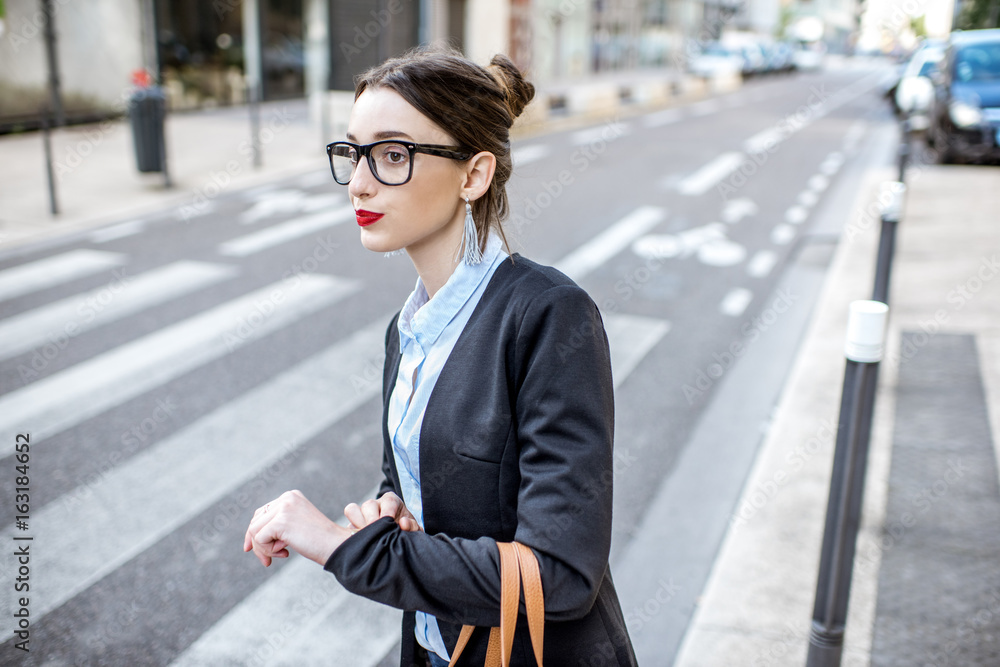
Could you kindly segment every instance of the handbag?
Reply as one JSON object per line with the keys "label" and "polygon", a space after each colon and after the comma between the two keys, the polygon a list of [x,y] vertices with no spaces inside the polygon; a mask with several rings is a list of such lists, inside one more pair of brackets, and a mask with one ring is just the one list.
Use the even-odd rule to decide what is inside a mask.
{"label": "handbag", "polygon": [[[526,611],[532,647],[538,667],[542,667],[544,623],[544,599],[538,562],[533,552],[526,546],[517,542],[498,543],[501,569],[501,626],[491,628],[484,667],[505,667],[509,666],[520,601],[520,589],[523,581]],[[461,631],[448,667],[454,667],[471,636],[476,626],[464,625]]]}

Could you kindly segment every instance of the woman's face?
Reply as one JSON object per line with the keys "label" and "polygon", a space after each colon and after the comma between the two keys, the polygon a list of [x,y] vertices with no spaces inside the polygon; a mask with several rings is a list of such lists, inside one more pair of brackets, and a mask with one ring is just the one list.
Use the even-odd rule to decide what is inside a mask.
{"label": "woman's face", "polygon": [[[440,244],[453,250],[459,247],[464,223],[464,188],[467,181],[466,162],[416,152],[413,157],[413,170],[411,179],[403,185],[388,186],[374,178],[366,159],[360,160],[349,185],[349,194],[355,209],[384,214],[378,221],[360,228],[362,244],[369,250],[380,252],[406,248],[411,252]],[[367,88],[355,102],[349,120],[347,139],[362,145],[389,138],[402,138],[418,143],[454,146],[456,141],[437,125],[419,112],[394,90],[387,88]]]}

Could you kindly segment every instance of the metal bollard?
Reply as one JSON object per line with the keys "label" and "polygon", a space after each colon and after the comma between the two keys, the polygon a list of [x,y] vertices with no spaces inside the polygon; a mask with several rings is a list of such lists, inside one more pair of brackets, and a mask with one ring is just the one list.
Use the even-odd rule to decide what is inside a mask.
{"label": "metal bollard", "polygon": [[898,162],[899,166],[898,179],[899,182],[905,182],[905,173],[911,150],[911,133],[912,127],[910,119],[908,115],[901,123],[901,141],[898,150]]}
{"label": "metal bollard", "polygon": [[824,534],[807,658],[807,667],[836,667],[840,665],[863,492],[879,362],[882,358],[888,305],[875,301],[853,301],[850,308],[845,348],[846,364],[840,413]]}
{"label": "metal bollard", "polygon": [[895,243],[896,229],[901,216],[902,204],[906,191],[906,185],[901,182],[887,182],[882,185],[883,194],[880,195],[880,200],[886,201],[881,214],[881,232],[875,274],[875,281],[872,300],[888,304],[889,282]]}

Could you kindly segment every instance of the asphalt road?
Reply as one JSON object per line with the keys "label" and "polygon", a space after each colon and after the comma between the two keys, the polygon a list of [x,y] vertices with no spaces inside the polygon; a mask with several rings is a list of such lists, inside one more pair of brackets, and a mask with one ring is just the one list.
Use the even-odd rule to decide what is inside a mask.
{"label": "asphalt road", "polygon": [[[407,258],[375,255],[361,248],[345,192],[320,164],[314,174],[216,198],[212,213],[183,220],[174,209],[0,259],[0,432],[6,443],[0,487],[6,500],[15,498],[15,434],[31,434],[29,530],[17,531],[15,503],[0,506],[1,540],[31,534],[31,656],[13,649],[13,588],[18,566],[11,556],[2,560],[2,664],[107,665],[387,664],[398,639],[398,612],[350,596],[313,564],[295,557],[266,569],[242,550],[242,535],[255,507],[295,487],[332,516],[373,491],[379,477],[382,333],[415,284],[415,273]],[[880,72],[865,64],[750,82],[736,92],[665,111],[636,115],[516,142],[507,235],[515,252],[566,271],[599,304],[611,339],[616,391],[615,529],[611,564],[634,635],[656,625],[641,612],[651,592],[635,571],[658,566],[684,590],[671,614],[659,617],[670,638],[652,664],[669,664],[750,465],[768,407],[784,376],[744,373],[770,344],[779,370],[789,363],[824,267],[824,255],[853,203],[850,176],[885,156],[870,146],[885,144],[895,131],[879,93]],[[691,503],[658,523],[663,535],[680,537],[703,525],[709,538],[687,555],[685,574],[670,570],[659,547],[640,540],[651,509],[677,483],[686,450],[729,424],[752,424],[740,455],[718,460],[697,484],[720,490],[713,503]],[[763,415],[733,409],[759,393]]]}

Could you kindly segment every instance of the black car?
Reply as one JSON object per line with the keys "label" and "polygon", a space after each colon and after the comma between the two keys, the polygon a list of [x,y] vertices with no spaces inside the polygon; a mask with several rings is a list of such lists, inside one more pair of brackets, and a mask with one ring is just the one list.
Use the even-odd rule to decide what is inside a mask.
{"label": "black car", "polygon": [[933,80],[935,88],[928,131],[928,141],[938,154],[940,162],[945,163],[966,159],[976,161],[1000,159],[1000,29],[955,32],[950,36],[944,58]]}

